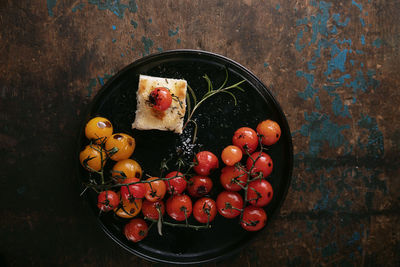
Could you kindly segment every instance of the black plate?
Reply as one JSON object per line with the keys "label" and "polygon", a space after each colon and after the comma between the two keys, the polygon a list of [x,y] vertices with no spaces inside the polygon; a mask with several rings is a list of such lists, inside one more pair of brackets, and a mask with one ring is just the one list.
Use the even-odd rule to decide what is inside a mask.
{"label": "black plate", "polygon": [[[137,144],[136,149],[132,157],[140,163],[146,173],[158,177],[161,160],[176,154],[176,150],[182,149],[187,152],[195,152],[201,149],[209,150],[219,155],[224,147],[230,144],[234,132],[237,128],[245,126],[255,128],[259,122],[268,118],[278,122],[282,130],[281,139],[268,151],[274,162],[274,169],[269,179],[274,189],[274,196],[272,201],[266,208],[269,221],[278,211],[283,202],[290,184],[293,161],[291,134],[286,118],[279,105],[267,88],[247,69],[235,62],[222,56],[207,52],[192,50],[176,50],[148,56],[138,60],[126,67],[108,81],[96,96],[90,106],[87,115],[87,120],[95,116],[104,116],[113,123],[114,132],[122,132],[133,135]],[[106,233],[116,242],[131,253],[151,261],[178,264],[186,264],[201,263],[221,259],[241,249],[257,234],[244,231],[240,226],[237,219],[226,219],[218,214],[213,224],[213,229],[196,231],[189,229],[175,228],[164,226],[164,236],[158,236],[155,226],[146,238],[137,244],[125,240],[122,230],[128,220],[119,218],[109,213],[99,217],[100,224]],[[139,74],[170,78],[184,78],[195,91],[198,99],[207,91],[207,83],[201,76],[208,75],[216,88],[223,83],[225,76],[225,67],[228,71],[229,77],[228,86],[245,78],[246,82],[242,86],[246,93],[233,89],[238,101],[236,107],[232,97],[227,94],[221,94],[211,98],[200,107],[195,116],[199,125],[197,146],[193,147],[187,146],[193,129],[189,126],[181,136],[170,132],[131,130],[131,124],[134,120],[136,107],[136,96]],[[98,214],[96,193],[88,190],[86,196],[95,214]],[[219,172],[212,174],[214,186],[211,196],[215,199],[218,192],[222,190],[219,184]],[[84,136],[85,120],[82,127],[78,146],[80,151],[88,142]],[[83,181],[87,178],[87,173],[77,163],[79,179]],[[262,231],[268,231],[268,224]],[[186,152],[187,158],[192,157]],[[105,167],[110,168],[111,162]]]}

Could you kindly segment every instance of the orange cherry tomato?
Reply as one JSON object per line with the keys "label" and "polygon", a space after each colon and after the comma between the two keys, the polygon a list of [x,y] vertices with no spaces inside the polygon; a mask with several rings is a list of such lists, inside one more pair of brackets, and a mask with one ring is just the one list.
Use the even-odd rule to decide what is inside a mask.
{"label": "orange cherry tomato", "polygon": [[119,150],[115,153],[110,153],[110,158],[115,161],[119,161],[122,160],[127,159],[131,156],[134,151],[135,147],[135,139],[129,135],[122,133],[117,133],[112,135],[112,136],[108,138],[105,144],[105,147],[108,152],[112,150],[113,148],[117,148]]}
{"label": "orange cherry tomato", "polygon": [[228,145],[230,146],[225,147],[221,154],[221,158],[224,163],[229,166],[232,166],[238,162],[242,159],[243,154],[240,148],[236,146],[232,145]]}
{"label": "orange cherry tomato", "polygon": [[140,199],[136,198],[138,199],[124,200],[123,198],[122,203],[123,204],[114,209],[115,214],[120,217],[125,218],[132,218],[136,216],[141,210],[142,206],[142,199]]}
{"label": "orange cherry tomato", "polygon": [[[158,201],[163,199],[166,193],[167,188],[163,180],[156,180],[160,178],[156,177],[151,177],[146,180],[147,181],[151,182],[150,183],[146,183],[146,191],[145,198],[150,201],[153,202]],[[155,180],[157,181],[152,181]]]}
{"label": "orange cherry tomato", "polygon": [[104,150],[101,146],[92,144],[93,145],[87,145],[80,153],[80,161],[83,167],[90,171],[100,171],[104,165],[105,165],[107,156]]}
{"label": "orange cherry tomato", "polygon": [[85,130],[85,134],[88,139],[96,140],[95,141],[95,143],[99,144],[105,141],[108,137],[112,135],[113,131],[113,127],[111,123],[108,119],[101,117],[96,117],[92,119],[86,124]]}
{"label": "orange cherry tomato", "polygon": [[263,137],[262,138],[262,144],[270,146],[271,145],[275,144],[279,139],[281,135],[281,130],[279,124],[274,121],[270,120],[266,120],[259,123],[256,129],[258,134]]}
{"label": "orange cherry tomato", "polygon": [[136,178],[140,179],[142,176],[142,169],[138,162],[132,159],[127,159],[119,161],[118,161],[114,166],[112,170],[112,177],[116,178],[118,183],[122,183],[124,179],[131,178]]}

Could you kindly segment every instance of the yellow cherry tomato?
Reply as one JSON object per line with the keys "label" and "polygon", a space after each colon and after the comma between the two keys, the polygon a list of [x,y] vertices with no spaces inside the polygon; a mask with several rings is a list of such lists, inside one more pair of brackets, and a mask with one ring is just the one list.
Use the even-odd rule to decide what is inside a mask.
{"label": "yellow cherry tomato", "polygon": [[107,151],[108,152],[112,151],[113,148],[117,148],[118,151],[115,153],[111,153],[109,154],[111,159],[115,161],[119,161],[121,160],[128,159],[132,154],[135,148],[135,139],[129,135],[122,133],[116,133],[109,137],[105,143],[105,147]]}
{"label": "yellow cherry tomato", "polygon": [[[140,179],[142,176],[142,169],[138,162],[132,159],[127,159],[119,161],[118,161],[114,166],[112,170],[112,177],[116,178],[119,183],[122,183],[124,179],[131,178],[136,178]],[[126,177],[122,178],[121,177],[121,176],[125,176]]]}
{"label": "yellow cherry tomato", "polygon": [[[106,152],[101,146],[93,144],[91,145],[87,145],[80,153],[80,161],[83,167],[84,167],[90,171],[94,170],[96,171],[100,171],[103,166],[104,168],[104,166],[106,162]],[[85,162],[86,164],[88,166],[85,166]]]}
{"label": "yellow cherry tomato", "polygon": [[101,117],[96,117],[92,119],[86,124],[85,130],[85,134],[88,139],[92,139],[98,144],[104,142],[107,138],[111,136],[113,132],[113,127],[111,123],[108,119]]}
{"label": "yellow cherry tomato", "polygon": [[114,209],[114,213],[115,212],[117,216],[124,218],[132,218],[136,216],[141,210],[142,204],[142,199],[135,199],[132,202],[128,200],[122,200],[122,206],[120,206]]}

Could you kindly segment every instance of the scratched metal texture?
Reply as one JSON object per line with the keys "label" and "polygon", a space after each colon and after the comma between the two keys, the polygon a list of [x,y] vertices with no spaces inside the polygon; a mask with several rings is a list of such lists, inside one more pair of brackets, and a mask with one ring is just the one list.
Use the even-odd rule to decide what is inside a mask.
{"label": "scratched metal texture", "polygon": [[88,0],[4,1],[0,2],[0,159],[1,163],[0,266],[52,265],[119,266],[124,264],[147,266],[155,265],[129,254],[114,243],[101,231],[88,207],[79,196],[78,185],[71,168],[77,159],[73,156],[77,134],[86,106],[101,87],[112,75],[137,58],[164,50],[185,48],[206,50],[224,55],[249,68],[270,88],[286,113],[293,135],[295,165],[292,184],[280,214],[247,248],[227,260],[205,266],[376,266],[400,266],[400,260],[400,139],[399,120],[400,54],[400,1],[366,0],[331,1],[245,0],[241,1],[185,0],[180,1]]}

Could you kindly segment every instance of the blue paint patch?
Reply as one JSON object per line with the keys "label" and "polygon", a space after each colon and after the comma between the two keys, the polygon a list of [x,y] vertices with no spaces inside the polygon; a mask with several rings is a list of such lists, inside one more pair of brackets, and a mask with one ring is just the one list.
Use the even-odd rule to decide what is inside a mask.
{"label": "blue paint patch", "polygon": [[80,3],[78,4],[72,8],[72,12],[74,12],[74,13],[78,10],[80,10],[81,11],[85,5],[84,3]]}
{"label": "blue paint patch", "polygon": [[161,47],[157,47],[157,49],[159,52],[163,52],[163,49]]}
{"label": "blue paint patch", "polygon": [[177,44],[180,44],[181,43],[181,39],[179,37],[177,40]]}
{"label": "blue paint patch", "polygon": [[344,40],[339,40],[337,41],[341,44],[348,44],[350,47],[352,44],[352,40],[350,39],[342,39]]}
{"label": "blue paint patch", "polygon": [[296,26],[305,25],[309,24],[308,23],[308,18],[306,17],[302,19],[298,19],[296,22]]}
{"label": "blue paint patch", "polygon": [[115,43],[116,41],[116,39],[112,39],[112,43]]}
{"label": "blue paint patch", "polygon": [[119,18],[121,19],[125,16],[124,15],[126,9],[131,13],[136,13],[138,9],[137,5],[135,0],[129,0],[128,5],[124,4],[122,4],[120,0],[112,0],[114,1],[109,0],[105,1],[99,0],[88,0],[89,5],[90,4],[98,6],[98,10],[108,10],[114,14]]}
{"label": "blue paint patch", "polygon": [[143,56],[146,55],[150,54],[150,49],[153,45],[153,41],[149,38],[146,38],[144,35],[142,38],[142,42],[144,46],[144,51]]}
{"label": "blue paint patch", "polygon": [[361,67],[364,67],[364,63],[362,62],[360,63]]}
{"label": "blue paint patch", "polygon": [[357,50],[355,51],[356,53],[357,54],[361,55],[364,54],[364,51],[360,50]]}
{"label": "blue paint patch", "polygon": [[148,21],[150,23],[152,23],[152,18],[149,18]]}
{"label": "blue paint patch", "polygon": [[301,52],[302,48],[303,50],[305,46],[305,44],[301,45],[300,42],[300,41],[303,37],[303,30],[300,30],[297,35],[297,38],[295,43],[295,47],[297,51]]}
{"label": "blue paint patch", "polygon": [[348,61],[350,62],[353,67],[355,63],[355,60],[352,59]]}
{"label": "blue paint patch", "polygon": [[280,8],[280,4],[277,4],[275,8],[277,9],[275,10],[279,10]]}
{"label": "blue paint patch", "polygon": [[168,30],[168,36],[171,37],[176,35],[177,33],[178,35],[179,30],[179,26],[178,28],[177,26],[175,31],[171,30]]}
{"label": "blue paint patch", "polygon": [[267,62],[264,62],[264,66],[266,69],[269,65]]}
{"label": "blue paint patch", "polygon": [[362,33],[361,38],[361,44],[364,45],[365,45],[365,37]]}
{"label": "blue paint patch", "polygon": [[135,36],[132,32],[131,37],[133,40]]}
{"label": "blue paint patch", "polygon": [[134,25],[132,26],[136,29],[138,27],[138,23],[136,21],[132,20],[130,21],[131,25]]}
{"label": "blue paint patch", "polygon": [[114,25],[112,25],[112,30],[116,31],[114,30],[116,30],[116,26]]}
{"label": "blue paint patch", "polygon": [[361,118],[358,122],[358,126],[362,128],[367,129],[369,132],[368,139],[368,143],[364,144],[359,143],[360,148],[366,150],[367,154],[371,157],[378,159],[384,156],[384,141],[382,132],[379,129],[375,118],[373,118],[367,115],[361,114]]}
{"label": "blue paint patch", "polygon": [[352,1],[352,5],[353,5],[359,8],[359,9],[361,12],[363,8],[362,5],[363,4],[357,3],[353,0]]}
{"label": "blue paint patch", "polygon": [[296,74],[297,77],[303,77],[306,79],[307,83],[307,85],[304,92],[299,92],[298,94],[302,99],[307,100],[308,98],[312,99],[314,95],[315,94],[317,93],[319,89],[312,86],[314,82],[314,75],[310,73],[305,73],[302,71],[297,71]]}
{"label": "blue paint patch", "polygon": [[368,12],[367,11],[363,14],[366,16],[368,16]]}
{"label": "blue paint patch", "polygon": [[380,48],[382,44],[382,40],[379,38],[378,38],[374,40],[372,44],[374,47],[379,48]]}
{"label": "blue paint patch", "polygon": [[340,95],[336,95],[333,101],[332,102],[332,107],[334,115],[337,116],[347,117],[351,118],[351,116],[349,112],[348,107],[347,105],[343,105],[342,101],[339,96]]}
{"label": "blue paint patch", "polygon": [[112,77],[112,75],[105,73],[103,77],[99,76],[97,77],[100,84],[102,87],[105,83],[105,81],[106,81]]}
{"label": "blue paint patch", "polygon": [[360,22],[363,28],[364,26],[365,28],[365,23],[364,19],[360,17]]}
{"label": "blue paint patch", "polygon": [[320,101],[319,96],[316,96],[315,99],[315,107],[317,110],[321,110],[321,105]]}
{"label": "blue paint patch", "polygon": [[350,21],[350,18],[348,17],[347,16],[344,22],[339,21],[341,20],[341,15],[337,13],[336,13],[332,15],[333,20],[335,21],[337,25],[342,27],[346,27]]}
{"label": "blue paint patch", "polygon": [[346,58],[348,50],[347,49],[343,49],[338,55],[332,59],[328,61],[327,66],[328,64],[327,70],[324,74],[327,76],[331,74],[335,70],[339,70],[342,72],[346,71],[345,70],[345,66]]}
{"label": "blue paint patch", "polygon": [[94,78],[92,78],[91,80],[90,78],[89,85],[85,88],[88,92],[87,97],[91,97],[92,93],[93,93],[93,89],[97,84],[97,80]]}
{"label": "blue paint patch", "polygon": [[331,31],[329,31],[333,34],[337,34],[338,32],[337,27],[334,25],[333,24]]}
{"label": "blue paint patch", "polygon": [[121,57],[124,57],[124,55],[125,54],[121,53]]}
{"label": "blue paint patch", "polygon": [[48,14],[50,17],[54,17],[53,9],[56,5],[57,4],[57,0],[47,0],[47,4]]}
{"label": "blue paint patch", "polygon": [[348,242],[346,242],[350,245],[354,244],[355,243],[357,242],[355,241],[359,241],[361,237],[360,233],[356,231],[357,232],[354,232],[352,236]]}

